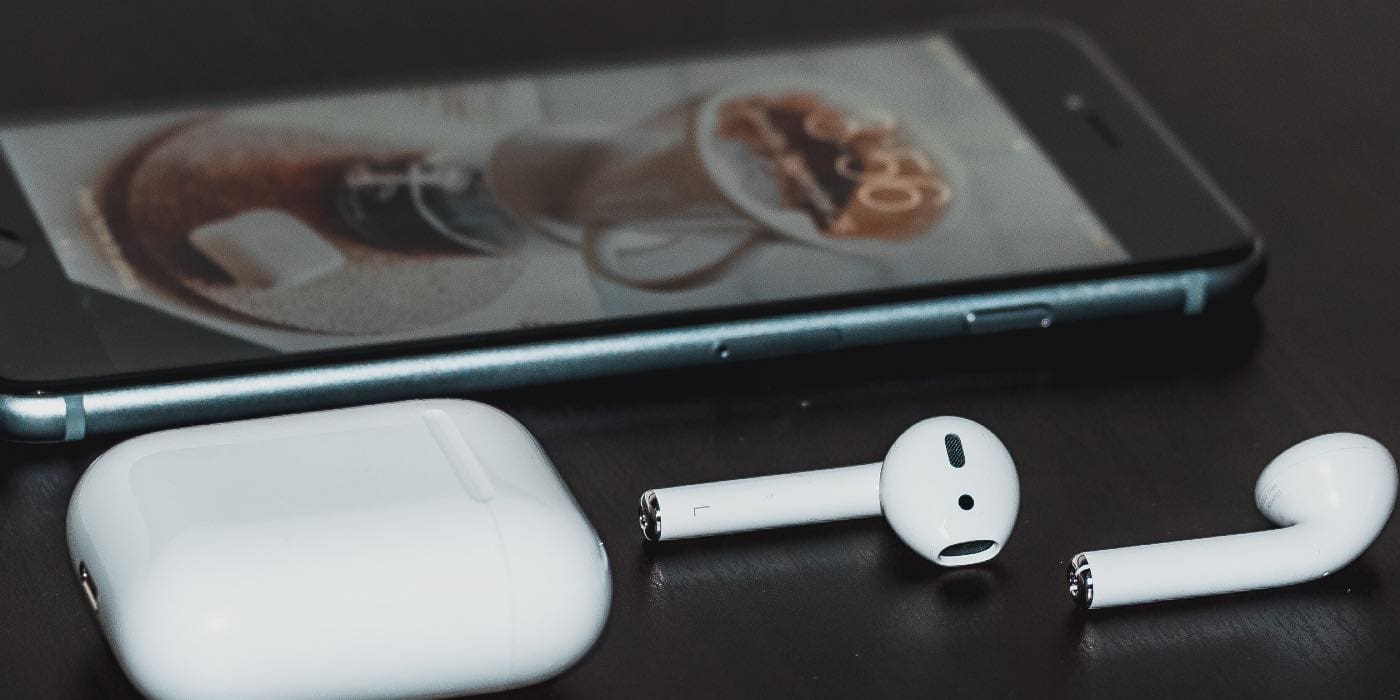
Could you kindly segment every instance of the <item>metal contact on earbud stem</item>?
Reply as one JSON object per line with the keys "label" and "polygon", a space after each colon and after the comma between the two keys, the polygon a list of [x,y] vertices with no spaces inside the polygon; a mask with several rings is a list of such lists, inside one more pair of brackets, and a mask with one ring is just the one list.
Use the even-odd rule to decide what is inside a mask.
{"label": "metal contact on earbud stem", "polygon": [[661,537],[661,519],[659,502],[654,491],[648,491],[641,495],[639,506],[639,526],[646,540],[654,542],[659,541]]}
{"label": "metal contact on earbud stem", "polygon": [[1081,608],[1089,609],[1092,605],[1094,590],[1092,572],[1085,554],[1081,553],[1074,556],[1067,568],[1068,588],[1071,596]]}

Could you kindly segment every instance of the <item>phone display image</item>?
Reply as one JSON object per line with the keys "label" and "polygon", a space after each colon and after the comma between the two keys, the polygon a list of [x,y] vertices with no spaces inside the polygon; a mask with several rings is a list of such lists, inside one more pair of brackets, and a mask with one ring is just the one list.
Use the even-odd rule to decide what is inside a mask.
{"label": "phone display image", "polygon": [[932,284],[1125,261],[1128,255],[948,40],[935,36],[516,77],[509,79],[0,128],[0,144],[70,279],[273,350],[295,351],[468,334]]}
{"label": "phone display image", "polygon": [[142,279],[191,306],[270,326],[330,334],[369,335],[413,330],[475,311],[500,297],[523,274],[525,259],[508,254],[522,235],[480,194],[480,172],[462,163],[433,163],[426,155],[385,144],[337,140],[307,128],[243,122],[234,115],[186,121],[128,150],[96,191],[102,222],[127,262]]}
{"label": "phone display image", "polygon": [[[622,131],[593,137],[530,132],[508,139],[492,161],[502,196],[523,219],[582,248],[595,274],[633,288],[679,291],[712,283],[761,242],[789,249],[794,243],[820,252],[831,277],[844,277],[853,288],[889,286],[893,281],[878,259],[905,249],[900,243],[931,232],[949,203],[950,189],[943,171],[932,163],[926,138],[910,143],[908,121],[876,108],[877,101],[851,93],[834,81],[790,80],[739,83],[671,106]],[[553,188],[533,185],[540,170],[575,174]],[[750,298],[764,298],[764,292],[750,289]]]}
{"label": "phone display image", "polygon": [[763,164],[764,174],[776,182],[781,197],[768,196],[767,209],[796,208],[808,215],[819,234],[834,238],[867,238],[900,240],[927,233],[950,200],[950,188],[920,143],[909,143],[908,126],[890,115],[856,115],[827,101],[819,92],[779,92],[774,96],[754,95],[728,99],[719,106],[715,137],[743,143]]}

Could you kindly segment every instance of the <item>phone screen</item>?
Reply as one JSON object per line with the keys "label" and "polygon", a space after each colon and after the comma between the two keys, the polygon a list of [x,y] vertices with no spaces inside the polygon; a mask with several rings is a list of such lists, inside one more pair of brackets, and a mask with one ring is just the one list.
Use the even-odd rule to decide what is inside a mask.
{"label": "phone screen", "polygon": [[[182,324],[202,327],[250,353],[290,353],[480,334],[1102,266],[1129,261],[1129,253],[952,41],[937,34],[340,94],[0,127],[0,146],[31,208],[70,280]],[[132,356],[119,332],[100,332],[112,357]]]}

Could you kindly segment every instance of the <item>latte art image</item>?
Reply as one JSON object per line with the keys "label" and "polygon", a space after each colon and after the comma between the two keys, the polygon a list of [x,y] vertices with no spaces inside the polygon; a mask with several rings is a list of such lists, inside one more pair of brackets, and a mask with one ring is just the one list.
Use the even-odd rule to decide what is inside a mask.
{"label": "latte art image", "polygon": [[792,92],[774,96],[752,95],[730,99],[719,107],[715,134],[718,138],[742,143],[775,180],[782,199],[774,205],[803,210],[822,234],[830,237],[905,240],[926,232],[938,221],[952,196],[942,172],[894,119],[862,120],[812,92]]}

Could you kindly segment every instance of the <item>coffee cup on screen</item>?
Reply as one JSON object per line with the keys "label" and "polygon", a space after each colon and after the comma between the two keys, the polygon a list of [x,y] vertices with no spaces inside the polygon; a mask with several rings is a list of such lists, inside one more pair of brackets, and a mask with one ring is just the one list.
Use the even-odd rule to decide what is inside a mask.
{"label": "coffee cup on screen", "polygon": [[[578,226],[578,241],[594,271],[625,283],[646,288],[676,288],[706,283],[721,274],[760,237],[775,236],[838,252],[860,255],[882,254],[933,230],[951,202],[951,189],[927,142],[913,127],[865,97],[823,81],[774,79],[738,85],[687,99],[572,153],[572,188],[556,197],[554,216]],[[697,248],[706,251],[690,261],[668,259],[682,254],[697,256]],[[654,261],[657,275],[644,274],[649,261]],[[615,263],[625,258],[631,261],[627,271]]]}

